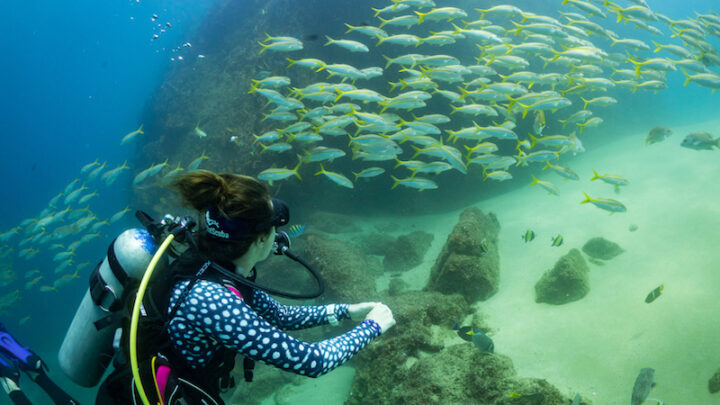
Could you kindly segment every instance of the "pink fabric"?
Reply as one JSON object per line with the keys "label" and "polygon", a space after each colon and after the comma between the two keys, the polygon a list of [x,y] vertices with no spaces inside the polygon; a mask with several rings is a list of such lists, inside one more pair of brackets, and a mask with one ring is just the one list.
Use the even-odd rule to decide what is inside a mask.
{"label": "pink fabric", "polygon": [[234,293],[241,299],[243,298],[240,292],[235,288],[231,286],[225,286]]}
{"label": "pink fabric", "polygon": [[165,390],[167,383],[171,370],[168,366],[162,365],[158,367],[156,375],[156,381],[161,397],[162,403],[165,404]]}

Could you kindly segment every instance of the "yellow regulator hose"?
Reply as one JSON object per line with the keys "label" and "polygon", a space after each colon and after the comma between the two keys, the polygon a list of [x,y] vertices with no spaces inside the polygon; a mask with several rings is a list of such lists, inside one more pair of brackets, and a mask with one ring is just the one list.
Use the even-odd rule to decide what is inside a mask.
{"label": "yellow regulator hose", "polygon": [[136,297],[133,308],[130,329],[130,353],[131,369],[134,379],[134,383],[144,405],[150,405],[140,379],[137,355],[137,328],[139,319],[140,307],[148,284],[157,264],[170,244],[174,239],[174,234],[169,234],[156,252],[149,264],[141,281]]}

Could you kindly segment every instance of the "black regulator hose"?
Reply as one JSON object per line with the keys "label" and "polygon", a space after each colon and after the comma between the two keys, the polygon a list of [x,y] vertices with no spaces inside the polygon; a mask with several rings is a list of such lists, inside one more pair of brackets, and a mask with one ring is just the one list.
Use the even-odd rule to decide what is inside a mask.
{"label": "black regulator hose", "polygon": [[278,290],[257,284],[228,270],[213,261],[210,266],[225,276],[252,288],[257,288],[270,294],[292,299],[309,299],[316,298],[324,293],[324,282],[318,273],[303,259],[290,250],[290,249],[286,247],[279,253],[286,256],[292,260],[300,264],[310,272],[317,284],[317,290],[311,293],[304,294],[292,293]]}

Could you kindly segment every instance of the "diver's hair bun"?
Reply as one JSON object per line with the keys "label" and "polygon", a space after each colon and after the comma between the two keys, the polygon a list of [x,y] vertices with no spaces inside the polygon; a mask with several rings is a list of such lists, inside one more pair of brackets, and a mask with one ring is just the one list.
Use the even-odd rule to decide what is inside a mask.
{"label": "diver's hair bun", "polygon": [[229,173],[216,173],[205,170],[196,170],[177,175],[170,186],[178,191],[186,205],[193,207],[200,212],[197,240],[200,251],[213,260],[224,262],[231,262],[245,254],[251,245],[262,235],[258,234],[249,234],[233,242],[215,240],[209,237],[206,228],[203,211],[215,206],[224,215],[229,218],[244,220],[252,224],[261,224],[271,220],[273,212],[269,193],[265,185],[253,177]]}
{"label": "diver's hair bun", "polygon": [[178,190],[182,198],[185,203],[200,211],[207,209],[214,206],[221,206],[227,200],[229,192],[229,188],[225,180],[222,176],[207,170],[196,170],[177,175],[170,186]]}
{"label": "diver's hair bun", "polygon": [[195,170],[177,176],[171,184],[172,187],[178,190],[184,202],[201,212],[212,207],[216,207],[225,215],[232,218],[242,218],[259,223],[269,219],[272,214],[269,192],[263,184],[253,177],[229,173],[222,173],[218,174],[207,170]]}

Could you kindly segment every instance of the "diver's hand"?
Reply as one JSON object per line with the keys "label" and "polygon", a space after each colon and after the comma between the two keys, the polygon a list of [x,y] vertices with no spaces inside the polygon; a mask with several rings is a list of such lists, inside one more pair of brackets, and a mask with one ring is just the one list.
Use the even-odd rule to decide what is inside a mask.
{"label": "diver's hand", "polygon": [[376,322],[381,328],[381,333],[385,332],[395,325],[395,321],[392,312],[388,306],[379,302],[371,311],[367,314],[366,319],[372,320]]}
{"label": "diver's hand", "polygon": [[348,307],[348,312],[351,319],[362,319],[376,306],[381,303],[377,302],[363,302],[365,303],[351,304]]}

